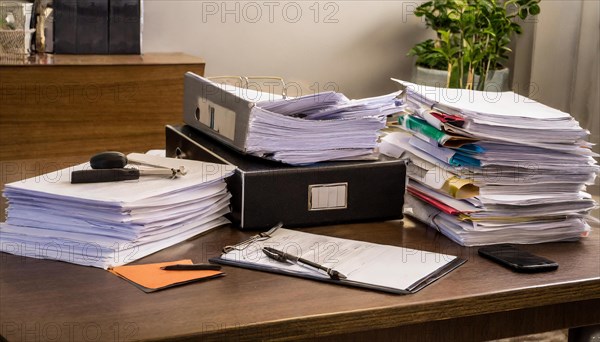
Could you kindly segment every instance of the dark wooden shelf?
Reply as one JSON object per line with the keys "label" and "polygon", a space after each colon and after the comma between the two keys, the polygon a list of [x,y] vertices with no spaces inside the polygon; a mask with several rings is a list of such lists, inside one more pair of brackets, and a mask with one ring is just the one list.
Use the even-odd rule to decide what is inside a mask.
{"label": "dark wooden shelf", "polygon": [[205,64],[203,59],[179,53],[160,53],[139,55],[72,55],[36,56],[26,64],[16,65],[0,64],[0,156],[0,160],[8,160],[92,154],[104,150],[118,150],[124,152],[143,151],[156,148],[164,148],[164,125],[182,122],[183,76],[188,70],[203,76]]}

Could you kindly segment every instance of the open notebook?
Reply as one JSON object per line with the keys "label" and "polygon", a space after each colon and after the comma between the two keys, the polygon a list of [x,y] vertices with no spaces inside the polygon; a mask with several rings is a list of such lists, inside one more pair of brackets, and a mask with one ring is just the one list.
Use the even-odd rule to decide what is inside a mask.
{"label": "open notebook", "polygon": [[[414,293],[438,279],[467,261],[454,256],[394,246],[337,238],[285,229],[277,226],[268,232],[259,234],[234,246],[227,246],[220,257],[211,259],[212,262],[301,277],[316,280],[383,291],[398,294]],[[309,261],[343,274],[346,279],[335,279],[323,271],[294,260],[280,261],[270,258],[263,250],[265,246]]]}

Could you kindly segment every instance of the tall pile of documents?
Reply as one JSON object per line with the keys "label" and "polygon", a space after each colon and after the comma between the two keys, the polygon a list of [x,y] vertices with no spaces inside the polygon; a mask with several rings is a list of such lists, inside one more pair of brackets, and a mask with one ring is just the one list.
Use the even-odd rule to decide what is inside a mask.
{"label": "tall pile of documents", "polygon": [[399,81],[405,88],[407,107],[405,114],[399,118],[399,127],[383,139],[379,150],[387,155],[409,158],[408,174],[410,178],[404,212],[435,228],[457,243],[468,246],[502,243],[537,243],[553,241],[574,240],[586,235],[590,228],[587,221],[592,219],[589,214],[597,205],[585,189],[593,183],[599,171],[590,143],[586,141],[589,132],[585,130],[567,113],[554,109],[512,92],[493,93],[467,90],[427,87]]}
{"label": "tall pile of documents", "polygon": [[223,215],[229,212],[229,194],[223,179],[233,173],[233,167],[224,165],[146,155],[135,154],[135,158],[150,164],[173,168],[185,167],[187,175],[173,179],[156,176],[143,176],[138,180],[102,183],[70,184],[71,171],[89,169],[88,163],[5,185],[4,195],[8,200],[7,221],[0,224],[0,250],[8,253],[37,258],[58,260],[78,264],[104,268],[125,264],[190,238],[198,234],[229,222]]}

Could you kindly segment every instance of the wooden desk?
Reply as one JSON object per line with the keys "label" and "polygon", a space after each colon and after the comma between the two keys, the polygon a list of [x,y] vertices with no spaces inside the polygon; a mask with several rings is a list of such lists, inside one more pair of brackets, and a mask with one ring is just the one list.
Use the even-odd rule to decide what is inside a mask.
{"label": "wooden desk", "polygon": [[164,125],[182,121],[183,91],[183,74],[189,70],[203,76],[205,63],[202,59],[178,53],[157,53],[140,55],[57,55],[50,57],[33,59],[30,63],[19,65],[0,64],[0,150],[0,160],[22,159],[91,154],[106,150],[118,150],[124,152],[142,152],[151,148],[164,148]]}
{"label": "wooden desk", "polygon": [[[492,339],[600,323],[600,231],[596,226],[590,236],[578,243],[551,243],[523,247],[527,250],[559,262],[560,268],[555,272],[530,275],[513,273],[479,257],[475,248],[460,247],[435,231],[406,219],[395,221],[308,228],[309,232],[452,254],[468,259],[467,263],[416,294],[400,296],[225,266],[226,277],[149,294],[144,293],[128,283],[103,270],[53,261],[32,259],[0,253],[0,334],[10,341],[27,340],[199,340],[305,340],[312,339],[432,340],[439,341]],[[188,258],[200,263],[219,254],[221,247],[244,239],[251,234],[228,227],[220,228],[142,259],[138,264]]]}

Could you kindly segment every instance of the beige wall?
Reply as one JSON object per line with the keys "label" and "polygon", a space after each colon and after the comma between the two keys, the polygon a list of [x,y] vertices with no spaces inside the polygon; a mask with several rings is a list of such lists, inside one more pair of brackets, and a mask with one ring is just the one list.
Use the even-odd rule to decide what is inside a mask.
{"label": "beige wall", "polygon": [[300,84],[304,93],[328,89],[333,86],[350,97],[357,98],[395,91],[396,87],[388,78],[393,77],[408,79],[411,75],[413,59],[405,55],[409,49],[430,34],[424,27],[420,19],[413,16],[412,11],[421,1],[225,1],[189,1],[145,0],[144,5],[144,19],[143,48],[144,52],[181,51],[203,57],[207,61],[206,72],[207,76],[224,75],[276,75]]}
{"label": "beige wall", "polygon": [[[569,1],[542,1],[542,10],[536,30],[532,56],[531,83],[536,85],[536,92],[531,94],[534,99],[553,107],[569,112],[579,121],[581,126],[591,130],[590,141],[596,144],[594,151],[600,154],[600,98],[599,94],[600,78],[600,2],[593,0],[573,0]],[[595,187],[588,189],[591,193],[600,196],[600,188],[598,179]]]}
{"label": "beige wall", "polygon": [[[396,85],[389,80],[390,76],[410,80],[414,59],[405,55],[414,44],[432,35],[412,12],[422,1],[418,0],[390,1],[362,1],[356,0],[334,1],[299,0],[293,1],[256,1],[144,0],[143,52],[180,51],[204,57],[207,63],[206,72],[207,76],[226,75],[277,75],[299,85],[302,94],[334,89],[354,98],[378,95],[396,90]],[[592,131],[591,141],[598,143],[598,106],[599,96],[589,96],[585,90],[591,86],[597,90],[598,30],[599,1],[572,0],[542,1],[542,14],[523,23],[524,34],[516,38],[512,45],[514,51],[510,65],[513,72],[513,90],[559,109],[571,112],[584,126]]]}
{"label": "beige wall", "polygon": [[[542,12],[537,26],[532,57],[531,82],[536,85],[536,91],[531,94],[533,98],[548,105],[570,113],[585,127],[591,131],[590,141],[600,145],[600,107],[599,84],[600,36],[600,1],[577,0],[576,1],[550,1],[542,2]],[[596,145],[595,151],[600,152],[600,146]],[[561,22],[560,26],[555,24]]]}

